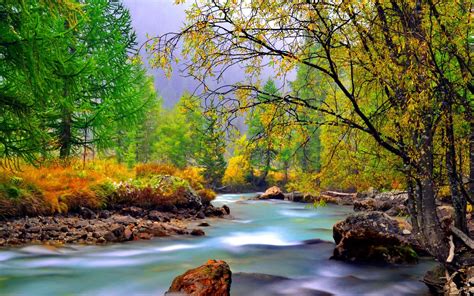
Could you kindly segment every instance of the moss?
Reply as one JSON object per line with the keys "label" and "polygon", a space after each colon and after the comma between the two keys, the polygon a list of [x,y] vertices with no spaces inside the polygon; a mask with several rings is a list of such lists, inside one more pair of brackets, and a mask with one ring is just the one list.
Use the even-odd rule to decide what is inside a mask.
{"label": "moss", "polygon": [[398,246],[378,245],[379,246],[374,246],[370,249],[368,253],[370,257],[374,256],[374,259],[382,259],[390,263],[416,263],[418,260],[418,256],[411,246],[405,245]]}
{"label": "moss", "polygon": [[113,182],[109,181],[107,181],[102,183],[93,185],[90,189],[93,191],[96,197],[99,202],[99,207],[103,208],[107,207],[107,203],[110,197],[115,193],[117,189]]}
{"label": "moss", "polygon": [[9,198],[13,199],[17,199],[21,197],[22,195],[22,190],[14,186],[11,186],[7,188],[6,187],[5,191],[8,197]]}

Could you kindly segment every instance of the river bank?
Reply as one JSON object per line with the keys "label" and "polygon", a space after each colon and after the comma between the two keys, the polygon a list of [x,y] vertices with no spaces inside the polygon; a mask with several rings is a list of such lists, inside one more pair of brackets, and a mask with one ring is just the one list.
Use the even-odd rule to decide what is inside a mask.
{"label": "river bank", "polygon": [[190,227],[191,223],[209,217],[221,217],[230,213],[228,206],[216,208],[210,205],[198,209],[183,209],[170,212],[143,209],[138,207],[126,207],[119,210],[109,210],[93,211],[83,207],[79,213],[65,215],[26,217],[3,221],[0,225],[0,247],[11,246],[17,246],[33,244],[61,245],[68,244],[101,244],[139,240],[148,240],[154,237],[163,237],[175,235],[187,235],[200,236],[206,233],[199,227]]}

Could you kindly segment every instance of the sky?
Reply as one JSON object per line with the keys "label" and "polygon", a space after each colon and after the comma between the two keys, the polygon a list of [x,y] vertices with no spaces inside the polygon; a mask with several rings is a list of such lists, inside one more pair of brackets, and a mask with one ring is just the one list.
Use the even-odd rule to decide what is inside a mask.
{"label": "sky", "polygon": [[[150,36],[158,36],[170,32],[177,32],[184,26],[186,5],[175,5],[173,0],[122,0],[123,4],[129,9],[132,19],[132,24],[136,32],[139,45],[143,44],[147,39],[147,34]],[[174,69],[171,78],[167,78],[162,70],[156,69],[152,69],[148,66],[146,53],[144,48],[140,53],[144,58],[150,74],[154,76],[156,89],[163,98],[164,106],[168,108],[172,107],[179,99],[184,91],[192,92],[196,89],[197,83],[191,78],[187,77],[183,77],[183,73],[180,73],[179,69]],[[245,79],[244,71],[238,67],[233,67],[225,72],[222,83],[230,83]],[[271,69],[263,69],[261,77],[263,81],[273,75]]]}
{"label": "sky", "polygon": [[[158,36],[168,32],[177,31],[182,27],[185,20],[185,6],[181,5],[174,5],[174,0],[123,0],[123,3],[130,11],[132,19],[132,24],[136,32],[139,45],[143,44],[147,39],[147,34],[151,36]],[[196,83],[191,79],[182,77],[175,71],[170,79],[165,76],[163,71],[155,69],[149,69],[147,61],[146,63],[150,74],[154,76],[155,82],[155,86],[159,93],[164,98],[164,107],[172,107],[177,101],[181,95],[186,90],[190,91],[194,90]],[[146,60],[147,56],[143,48],[140,53]]]}

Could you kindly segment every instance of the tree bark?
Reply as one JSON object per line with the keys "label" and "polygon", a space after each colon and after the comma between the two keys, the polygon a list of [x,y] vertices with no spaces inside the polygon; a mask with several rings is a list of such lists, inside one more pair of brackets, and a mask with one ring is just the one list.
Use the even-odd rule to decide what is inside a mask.
{"label": "tree bark", "polygon": [[66,109],[63,109],[63,113],[61,122],[60,131],[59,141],[60,143],[60,159],[64,159],[70,156],[72,144],[72,115],[70,111]]}
{"label": "tree bark", "polygon": [[470,126],[469,147],[469,195],[472,199],[474,196],[474,119],[470,118]]}
{"label": "tree bark", "polygon": [[437,259],[441,262],[445,261],[448,255],[448,247],[446,238],[446,234],[442,228],[436,213],[435,195],[435,186],[433,180],[430,178],[425,177],[420,181],[421,187],[422,212],[417,215],[421,214],[423,223],[421,229],[422,234],[429,252]]}
{"label": "tree bark", "polygon": [[430,116],[426,115],[425,125],[420,144],[420,155],[418,171],[420,189],[418,192],[421,196],[417,198],[421,201],[421,209],[417,208],[417,215],[421,215],[421,231],[427,247],[430,253],[441,262],[444,262],[448,256],[449,250],[446,232],[442,229],[441,224],[437,215],[436,206],[436,184],[434,178],[433,127]]}
{"label": "tree bark", "polygon": [[417,219],[416,209],[417,209],[416,201],[415,196],[416,196],[415,191],[415,186],[413,180],[409,177],[407,182],[408,186],[408,202],[407,206],[410,217],[413,230],[413,232],[417,235],[419,234],[420,230],[420,226]]}
{"label": "tree bark", "polygon": [[459,187],[463,185],[459,181],[456,163],[455,145],[454,140],[453,120],[450,107],[448,107],[446,118],[446,136],[447,140],[446,155],[446,165],[450,187],[452,202],[455,212],[455,226],[461,230],[467,233],[466,208],[467,204],[466,200],[462,195]]}

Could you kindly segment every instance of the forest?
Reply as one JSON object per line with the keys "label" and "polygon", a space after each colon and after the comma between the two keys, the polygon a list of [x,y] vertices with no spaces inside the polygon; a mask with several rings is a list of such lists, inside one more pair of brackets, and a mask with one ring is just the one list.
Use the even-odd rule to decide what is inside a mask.
{"label": "forest", "polygon": [[[36,292],[40,295],[109,293],[114,294],[219,295],[308,295],[312,292],[338,295],[469,295],[474,292],[474,64],[473,2],[462,0],[342,1],[188,0],[166,1],[70,0],[2,0],[0,10],[0,294],[17,295]],[[137,36],[136,7],[150,7],[156,1],[163,11],[149,11],[157,16],[153,25],[159,28],[170,2],[186,16],[177,31]],[[115,251],[154,255],[149,263],[117,263],[124,271],[111,277],[109,261],[86,264],[94,256],[138,262],[137,254],[114,258]],[[171,98],[162,95],[158,85],[176,74],[196,85]],[[334,287],[346,287],[349,276],[358,276],[358,270],[372,274],[360,277],[349,294]],[[25,274],[31,265],[48,269],[43,279]],[[323,268],[347,268],[328,280]],[[71,270],[62,283],[54,281],[57,272]],[[109,286],[124,280],[129,284],[121,292]],[[66,259],[77,260],[82,268],[69,267]],[[80,278],[92,280],[90,288],[80,286]],[[53,256],[58,263],[42,264],[46,256]],[[153,286],[153,269],[162,280]],[[242,78],[230,79],[234,70],[242,74]],[[174,260],[163,256],[162,252],[172,252]],[[302,271],[317,267],[313,276]],[[260,253],[266,245],[269,255]],[[373,279],[374,271],[382,276]]]}

